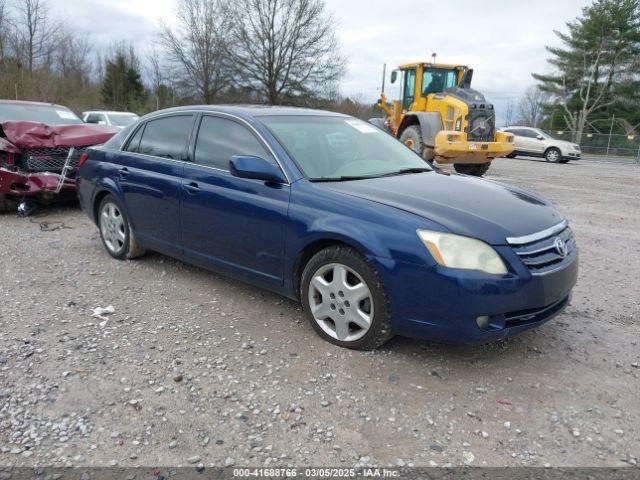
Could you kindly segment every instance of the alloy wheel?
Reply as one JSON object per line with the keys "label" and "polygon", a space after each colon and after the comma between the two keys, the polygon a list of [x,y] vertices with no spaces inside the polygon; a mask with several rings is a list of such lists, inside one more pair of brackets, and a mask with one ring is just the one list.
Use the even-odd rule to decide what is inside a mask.
{"label": "alloy wheel", "polygon": [[356,271],[342,263],[332,263],[320,267],[312,276],[308,292],[308,297],[311,313],[316,322],[326,334],[337,340],[344,342],[352,342],[361,339],[370,329],[374,313],[374,305],[371,291],[366,283]]}
{"label": "alloy wheel", "polygon": [[547,161],[552,162],[556,162],[560,159],[560,155],[559,151],[555,149],[551,149],[546,153],[545,157]]}
{"label": "alloy wheel", "polygon": [[125,220],[118,206],[113,203],[109,202],[103,205],[100,215],[100,227],[102,236],[105,244],[112,253],[117,254],[125,247],[126,241]]}

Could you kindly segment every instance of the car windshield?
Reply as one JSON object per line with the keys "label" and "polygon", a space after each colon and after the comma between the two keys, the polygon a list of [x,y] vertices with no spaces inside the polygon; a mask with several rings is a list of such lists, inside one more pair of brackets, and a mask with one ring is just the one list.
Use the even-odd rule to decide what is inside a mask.
{"label": "car windshield", "polygon": [[112,125],[124,127],[129,125],[133,123],[139,119],[138,115],[126,113],[109,113],[108,117]]}
{"label": "car windshield", "polygon": [[308,179],[315,181],[334,181],[352,180],[432,170],[420,156],[388,134],[366,122],[350,117],[326,116],[266,116],[259,118],[270,130],[298,165]]}
{"label": "car windshield", "polygon": [[51,125],[79,124],[83,123],[72,111],[65,107],[53,105],[40,105],[15,103],[17,104],[0,104],[0,122],[11,121],[26,121],[39,122]]}

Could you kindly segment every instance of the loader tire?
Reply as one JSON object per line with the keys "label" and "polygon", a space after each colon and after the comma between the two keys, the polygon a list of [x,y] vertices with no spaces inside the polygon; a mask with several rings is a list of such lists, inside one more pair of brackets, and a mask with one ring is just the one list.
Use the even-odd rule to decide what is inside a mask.
{"label": "loader tire", "polygon": [[400,141],[420,155],[425,160],[430,163],[433,161],[435,154],[433,147],[430,147],[424,144],[420,127],[417,125],[413,125],[406,128],[401,135]]}
{"label": "loader tire", "polygon": [[489,169],[491,162],[483,164],[454,164],[455,169],[457,173],[468,175],[480,177],[484,175]]}

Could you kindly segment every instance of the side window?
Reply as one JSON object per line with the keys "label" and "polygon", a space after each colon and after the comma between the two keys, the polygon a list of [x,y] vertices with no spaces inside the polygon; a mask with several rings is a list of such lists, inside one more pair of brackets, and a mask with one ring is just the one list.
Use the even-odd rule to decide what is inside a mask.
{"label": "side window", "polygon": [[192,128],[193,115],[178,115],[152,120],[147,122],[139,144],[138,153],[170,159],[177,160],[187,160],[186,150],[189,134]]}
{"label": "side window", "polygon": [[273,158],[271,156],[250,130],[238,123],[229,119],[211,116],[204,116],[201,122],[195,146],[195,163],[201,165],[225,170],[229,170],[229,163],[232,156],[239,155],[257,156],[267,159]]}
{"label": "side window", "polygon": [[407,111],[415,99],[416,87],[416,70],[414,69],[404,71],[404,87],[402,93],[402,108]]}
{"label": "side window", "polygon": [[135,153],[139,153],[139,148],[140,142],[145,125],[141,125],[137,130],[131,139],[128,144],[124,149],[126,151]]}
{"label": "side window", "polygon": [[408,110],[411,105],[414,101],[415,90],[416,74],[416,69],[405,70],[404,84],[403,91],[403,104],[402,102],[403,109]]}

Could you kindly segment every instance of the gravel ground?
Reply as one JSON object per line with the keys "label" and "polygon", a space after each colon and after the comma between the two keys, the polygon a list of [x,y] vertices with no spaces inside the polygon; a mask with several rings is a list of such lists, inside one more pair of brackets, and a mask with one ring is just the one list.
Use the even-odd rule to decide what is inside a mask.
{"label": "gravel ground", "polygon": [[[625,466],[640,461],[640,349],[638,345],[640,245],[640,166],[587,163],[560,165],[522,159],[496,161],[488,177],[534,190],[552,200],[571,220],[581,248],[581,270],[572,305],[563,314],[541,328],[501,343],[471,347],[454,347],[396,337],[380,351],[364,353],[340,349],[320,340],[303,318],[299,304],[154,253],[136,261],[119,262],[110,258],[101,246],[96,227],[76,208],[49,209],[29,219],[1,216],[0,327],[0,465],[120,465],[207,466],[316,465],[493,465]],[[103,318],[92,317],[93,308],[112,306],[115,312]]]}

